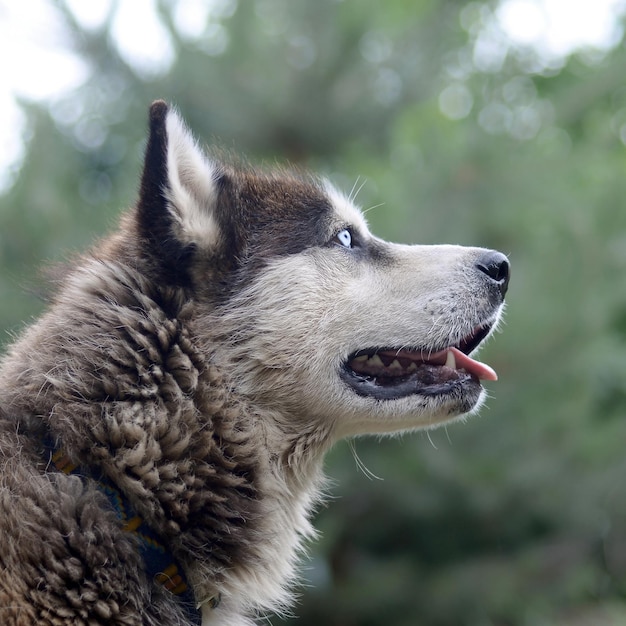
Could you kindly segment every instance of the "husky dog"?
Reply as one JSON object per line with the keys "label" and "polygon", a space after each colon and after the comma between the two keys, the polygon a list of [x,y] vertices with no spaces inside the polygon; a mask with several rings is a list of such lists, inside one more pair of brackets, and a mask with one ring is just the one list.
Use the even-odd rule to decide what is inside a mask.
{"label": "husky dog", "polygon": [[495,371],[469,356],[498,324],[509,279],[509,263],[502,253],[481,248],[396,245],[372,236],[359,210],[328,182],[293,170],[262,172],[205,155],[168,104],[156,101],[150,110],[150,130],[138,202],[121,220],[120,229],[67,270],[48,311],[11,347],[0,368],[0,624],[11,625],[251,625],[256,615],[288,608],[300,544],[315,535],[308,518],[320,495],[324,453],[341,437],[429,428],[477,410],[485,395],[480,380],[496,380]]}

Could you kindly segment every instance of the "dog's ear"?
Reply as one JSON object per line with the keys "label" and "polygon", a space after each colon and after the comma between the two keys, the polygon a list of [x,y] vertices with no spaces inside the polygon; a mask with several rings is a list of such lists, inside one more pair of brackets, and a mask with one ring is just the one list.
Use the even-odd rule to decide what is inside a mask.
{"label": "dog's ear", "polygon": [[194,253],[199,248],[210,249],[216,246],[220,237],[219,227],[215,219],[215,208],[219,191],[219,182],[223,174],[219,165],[209,160],[199,147],[176,112],[163,101],[155,101],[150,108],[150,127],[136,216],[138,231],[147,253],[151,256],[163,279],[170,283],[181,284],[188,282],[188,268]]}

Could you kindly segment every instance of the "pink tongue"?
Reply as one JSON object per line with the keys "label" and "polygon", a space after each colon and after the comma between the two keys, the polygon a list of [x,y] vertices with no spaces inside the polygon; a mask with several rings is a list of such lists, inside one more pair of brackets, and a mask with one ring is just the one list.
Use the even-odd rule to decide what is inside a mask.
{"label": "pink tongue", "polygon": [[496,381],[498,377],[496,372],[492,368],[485,364],[471,358],[456,348],[452,347],[445,352],[449,351],[453,353],[456,363],[456,369],[462,369],[482,380]]}

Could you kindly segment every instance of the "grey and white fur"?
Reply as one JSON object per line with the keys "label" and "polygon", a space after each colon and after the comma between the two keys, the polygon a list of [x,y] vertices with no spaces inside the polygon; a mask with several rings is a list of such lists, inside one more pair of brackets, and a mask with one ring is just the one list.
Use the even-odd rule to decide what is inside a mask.
{"label": "grey and white fur", "polygon": [[[321,494],[323,454],[340,438],[434,427],[477,410],[485,396],[480,378],[496,378],[491,369],[468,356],[494,328],[500,318],[509,277],[506,256],[491,250],[454,246],[411,246],[388,243],[370,234],[361,212],[328,182],[290,169],[263,171],[219,160],[200,149],[172,107],[156,101],[150,111],[150,131],[138,202],[121,220],[119,229],[70,266],[47,310],[11,347],[0,365],[0,621],[3,625],[180,625],[190,623],[177,598],[147,575],[133,534],[125,531],[93,476],[102,475],[115,484],[167,546],[185,571],[205,626],[249,626],[260,614],[288,609],[302,543],[316,535],[308,519]],[[85,475],[66,474],[52,466],[47,440],[62,448]]]}

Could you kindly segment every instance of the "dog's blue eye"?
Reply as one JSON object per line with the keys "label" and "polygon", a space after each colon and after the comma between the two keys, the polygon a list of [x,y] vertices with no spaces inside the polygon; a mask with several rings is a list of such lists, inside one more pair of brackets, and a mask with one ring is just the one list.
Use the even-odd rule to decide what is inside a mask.
{"label": "dog's blue eye", "polygon": [[348,229],[343,229],[339,231],[335,237],[335,240],[341,245],[347,248],[352,248],[352,235]]}

